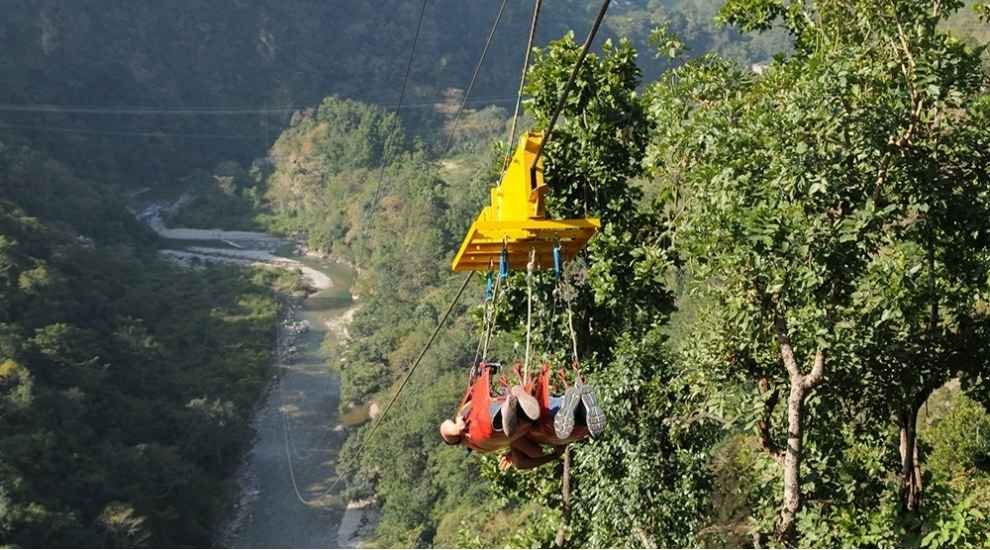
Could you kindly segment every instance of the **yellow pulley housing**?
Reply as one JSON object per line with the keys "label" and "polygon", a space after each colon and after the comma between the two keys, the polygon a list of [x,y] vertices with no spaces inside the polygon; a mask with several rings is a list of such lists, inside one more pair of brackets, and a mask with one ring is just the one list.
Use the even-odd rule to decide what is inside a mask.
{"label": "yellow pulley housing", "polygon": [[499,185],[491,189],[491,204],[486,206],[471,226],[452,263],[452,270],[456,272],[475,271],[488,271],[497,266],[503,249],[507,251],[508,269],[525,269],[531,252],[535,253],[537,267],[553,268],[553,247],[559,244],[561,259],[565,261],[572,259],[586,244],[600,226],[600,220],[596,218],[561,220],[545,220],[543,198],[547,190],[543,180],[542,158],[536,165],[535,170],[531,170],[543,134],[530,132],[523,136]]}

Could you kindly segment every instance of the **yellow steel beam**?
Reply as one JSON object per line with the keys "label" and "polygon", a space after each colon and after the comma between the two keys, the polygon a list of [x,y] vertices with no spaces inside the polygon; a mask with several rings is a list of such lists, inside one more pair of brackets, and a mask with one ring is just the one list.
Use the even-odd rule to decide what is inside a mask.
{"label": "yellow steel beam", "polygon": [[537,162],[535,170],[531,170],[542,135],[538,133],[529,133],[523,136],[499,185],[490,191],[491,204],[485,207],[470,228],[452,263],[453,271],[484,271],[497,264],[503,248],[508,252],[510,269],[523,268],[528,260],[528,254],[532,249],[539,256],[538,263],[546,268],[552,265],[552,256],[547,265],[544,256],[551,254],[553,246],[560,244],[563,259],[569,260],[581,249],[600,227],[599,219],[547,220],[544,216],[543,196],[547,190],[543,180],[542,161]]}

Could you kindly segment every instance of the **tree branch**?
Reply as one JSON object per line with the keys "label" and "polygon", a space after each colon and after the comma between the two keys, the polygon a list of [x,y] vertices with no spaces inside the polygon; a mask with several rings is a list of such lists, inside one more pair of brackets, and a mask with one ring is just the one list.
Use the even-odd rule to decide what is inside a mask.
{"label": "tree branch", "polygon": [[645,548],[656,548],[657,546],[653,539],[640,527],[633,527],[633,533],[638,537]]}
{"label": "tree branch", "polygon": [[800,380],[801,376],[794,354],[790,338],[789,338],[786,320],[778,313],[774,313],[774,325],[784,365],[789,375],[792,380]]}
{"label": "tree branch", "polygon": [[823,378],[825,358],[825,350],[820,349],[816,352],[812,371],[803,377],[802,384],[805,389],[810,389],[820,384]]}

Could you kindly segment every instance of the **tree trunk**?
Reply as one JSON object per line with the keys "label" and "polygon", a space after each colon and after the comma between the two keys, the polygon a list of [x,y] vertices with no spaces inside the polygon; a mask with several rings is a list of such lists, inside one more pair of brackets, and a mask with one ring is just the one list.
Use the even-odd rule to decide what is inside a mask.
{"label": "tree trunk", "polygon": [[823,349],[816,350],[812,369],[808,374],[802,374],[796,359],[788,331],[786,320],[779,314],[774,317],[774,324],[783,363],[789,375],[790,389],[787,405],[788,426],[787,445],[784,455],[784,494],[778,536],[781,542],[788,546],[793,546],[796,541],[795,519],[802,505],[802,496],[800,490],[800,466],[802,458],[803,416],[804,401],[809,392],[822,382],[824,373],[825,353]]}
{"label": "tree trunk", "polygon": [[781,513],[780,534],[781,540],[786,543],[793,544],[795,537],[795,519],[801,505],[800,480],[800,467],[802,456],[802,442],[803,428],[802,423],[805,389],[800,380],[792,380],[787,404],[788,426],[787,444],[784,459],[784,492],[783,505]]}
{"label": "tree trunk", "polygon": [[904,510],[911,512],[919,511],[923,486],[922,485],[921,467],[918,455],[917,428],[917,422],[918,408],[911,405],[909,410],[904,410],[897,416],[900,430],[900,442],[899,449],[901,460],[901,503]]}

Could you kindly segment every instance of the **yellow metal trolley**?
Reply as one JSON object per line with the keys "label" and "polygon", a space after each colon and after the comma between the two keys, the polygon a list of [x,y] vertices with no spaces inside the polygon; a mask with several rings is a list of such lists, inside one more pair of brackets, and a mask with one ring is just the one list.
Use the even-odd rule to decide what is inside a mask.
{"label": "yellow metal trolley", "polygon": [[598,218],[555,220],[545,218],[543,197],[548,188],[544,183],[542,158],[533,165],[543,134],[529,132],[523,136],[499,185],[491,190],[491,204],[486,206],[471,226],[452,263],[452,270],[456,272],[477,271],[490,271],[493,266],[498,266],[504,250],[507,263],[504,269],[524,269],[533,254],[539,267],[554,266],[553,249],[559,247],[560,262],[572,259],[586,244],[601,225]]}

